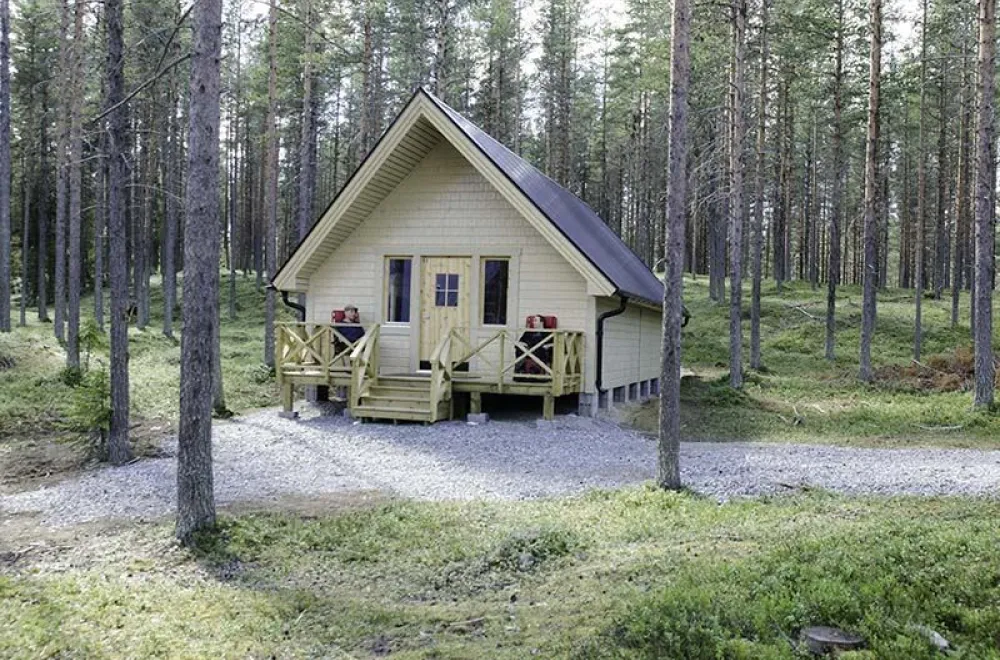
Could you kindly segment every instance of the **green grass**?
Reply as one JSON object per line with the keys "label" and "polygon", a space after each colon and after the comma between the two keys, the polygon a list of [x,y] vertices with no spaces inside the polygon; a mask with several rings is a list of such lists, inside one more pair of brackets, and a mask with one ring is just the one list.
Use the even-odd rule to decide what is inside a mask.
{"label": "green grass", "polygon": [[74,556],[73,568],[52,570],[28,557],[18,571],[0,577],[0,657],[370,657],[390,653],[397,658],[796,658],[792,645],[804,625],[834,625],[862,634],[870,645],[863,658],[933,658],[932,649],[913,625],[929,626],[959,649],[954,658],[1000,659],[1000,564],[996,560],[997,503],[952,499],[849,499],[818,492],[795,497],[719,504],[696,496],[636,488],[617,492],[596,491],[579,498],[504,504],[383,503],[309,515],[262,513],[224,519],[217,534],[203,537],[196,552],[163,547],[166,525],[149,525],[93,537],[89,554]]}
{"label": "green grass", "polygon": [[[65,351],[53,336],[52,323],[40,323],[32,309],[27,327],[15,327],[11,334],[0,334],[0,354],[14,359],[15,367],[3,372],[0,381],[0,440],[63,431],[68,427],[73,388],[63,382],[62,371],[65,365]],[[256,291],[253,278],[239,276],[237,286],[237,320],[229,320],[227,288],[223,289],[220,337],[224,387],[229,408],[236,412],[275,404],[278,397],[274,381],[263,364],[264,293]],[[162,335],[162,291],[155,281],[151,293],[151,321],[143,332],[133,326],[129,330],[131,407],[133,416],[151,426],[169,427],[176,422],[179,404],[180,333],[182,321],[179,309],[175,315],[175,340]],[[108,367],[106,335],[104,345],[97,347],[90,361],[91,368],[98,369]],[[93,301],[88,296],[81,305],[83,321],[93,318]],[[291,320],[278,300],[280,319]]]}
{"label": "green grass", "polygon": [[[879,294],[878,319],[873,346],[873,362],[881,377],[872,385],[861,384],[857,377],[861,312],[859,287],[841,287],[838,294],[836,361],[824,360],[825,330],[825,290],[812,291],[806,282],[788,283],[780,294],[770,282],[764,288],[762,299],[762,371],[749,372],[744,392],[733,392],[728,386],[728,307],[708,300],[706,278],[685,281],[685,301],[693,316],[684,332],[683,363],[698,375],[682,384],[682,428],[690,439],[748,439],[893,446],[920,445],[1000,447],[1000,415],[973,411],[971,392],[930,390],[894,377],[891,368],[911,365],[913,333],[913,292],[892,289]],[[969,347],[968,297],[962,297],[960,326],[950,328],[950,300],[924,302],[924,363],[933,355],[952,355],[957,347]],[[628,411],[629,419],[647,431],[656,432],[657,416],[655,404]],[[744,347],[749,350],[749,322]]]}

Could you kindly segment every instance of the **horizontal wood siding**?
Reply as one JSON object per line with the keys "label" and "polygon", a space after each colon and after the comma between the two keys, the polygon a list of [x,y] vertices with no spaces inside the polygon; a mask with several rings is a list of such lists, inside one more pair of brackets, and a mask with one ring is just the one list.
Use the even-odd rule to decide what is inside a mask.
{"label": "horizontal wood siding", "polygon": [[[658,377],[660,370],[660,331],[661,317],[658,311],[639,305],[629,304],[621,315],[609,318],[605,322],[602,387],[607,390],[621,386]],[[619,304],[618,298],[597,298],[597,315],[617,309]]]}
{"label": "horizontal wood siding", "polygon": [[[528,314],[557,315],[560,328],[587,331],[590,344],[594,327],[587,325],[589,299],[585,278],[554,249],[447,141],[436,146],[323,263],[310,278],[307,294],[307,319],[328,322],[331,311],[353,302],[360,311],[362,323],[383,322],[383,256],[388,255],[511,256],[511,312],[507,327],[522,327]],[[481,321],[477,263],[473,262],[472,319],[475,326]],[[391,328],[399,342],[417,341],[418,318],[411,318],[410,330],[402,327]],[[408,361],[408,348],[386,350],[383,338],[383,364]],[[412,277],[420,278],[415,263]]]}

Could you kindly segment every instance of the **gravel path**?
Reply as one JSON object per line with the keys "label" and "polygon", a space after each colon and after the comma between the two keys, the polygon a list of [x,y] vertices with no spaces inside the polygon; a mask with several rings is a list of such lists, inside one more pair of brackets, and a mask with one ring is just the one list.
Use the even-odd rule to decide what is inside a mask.
{"label": "gravel path", "polygon": [[[656,442],[606,421],[566,416],[553,422],[495,421],[478,427],[455,421],[430,426],[361,424],[311,408],[298,421],[280,419],[275,410],[260,411],[217,426],[214,437],[215,483],[217,503],[268,502],[291,496],[313,496],[374,490],[421,500],[523,499],[575,493],[594,487],[615,487],[653,479],[656,465]],[[721,499],[784,492],[807,485],[853,494],[951,494],[997,496],[1000,479],[1000,451],[917,449],[870,449],[742,442],[738,443],[686,443],[682,448],[682,478],[690,488]],[[167,457],[143,460],[121,468],[101,468],[43,489],[0,497],[0,513],[37,513],[45,526],[61,526],[107,518],[154,518],[173,514],[175,474],[174,445],[166,445]]]}

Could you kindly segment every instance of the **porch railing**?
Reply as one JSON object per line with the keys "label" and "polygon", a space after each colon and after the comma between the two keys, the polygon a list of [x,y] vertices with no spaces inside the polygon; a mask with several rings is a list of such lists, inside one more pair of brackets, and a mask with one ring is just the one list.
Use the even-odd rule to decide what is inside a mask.
{"label": "porch railing", "polygon": [[[334,325],[311,323],[281,323],[276,325],[275,364],[279,376],[311,373],[315,372],[337,374],[346,376],[351,374],[350,355],[360,340],[353,342],[347,339]],[[365,334],[371,333],[371,328]]]}
{"label": "porch railing", "polygon": [[[585,334],[581,331],[537,329],[499,329],[476,341],[470,340],[469,329],[455,328],[449,332],[451,353],[450,360],[453,366],[475,361],[475,367],[470,366],[470,373],[496,383],[501,394],[508,385],[520,383],[549,384],[550,393],[555,396],[581,391],[583,382]],[[534,342],[521,341],[526,333],[534,334]]]}
{"label": "porch railing", "polygon": [[453,333],[450,329],[435,348],[430,360],[431,369],[430,388],[430,404],[432,421],[436,421],[441,402],[450,401],[452,397],[452,383],[455,363],[451,359],[453,343]]}
{"label": "porch railing", "polygon": [[376,324],[370,327],[364,336],[356,342],[350,356],[351,373],[350,398],[352,408],[360,405],[361,399],[369,394],[372,385],[377,382],[379,367],[379,346],[380,326]]}

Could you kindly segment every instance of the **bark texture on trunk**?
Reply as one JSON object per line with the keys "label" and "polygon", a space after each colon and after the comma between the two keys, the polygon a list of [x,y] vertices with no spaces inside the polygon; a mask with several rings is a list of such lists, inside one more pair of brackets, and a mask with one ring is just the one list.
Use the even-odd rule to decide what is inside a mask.
{"label": "bark texture on trunk", "polygon": [[81,116],[83,96],[83,51],[85,3],[77,0],[75,7],[74,36],[69,55],[71,78],[69,109],[68,166],[68,219],[69,225],[68,248],[67,358],[67,366],[76,369],[80,367],[79,341],[80,319],[80,302],[82,283],[82,169],[81,160],[83,149]]}
{"label": "bark texture on trunk", "polygon": [[[65,340],[66,284],[66,250],[68,187],[68,101],[63,97],[57,104],[58,115],[56,119],[57,140],[56,147],[56,195],[54,289],[54,333],[56,338],[61,341]],[[68,89],[71,76],[69,69],[69,0],[63,0],[61,4],[60,24],[59,73],[61,85]]]}
{"label": "bark texture on trunk", "polygon": [[838,0],[837,5],[838,19],[835,60],[833,147],[833,175],[829,232],[825,352],[825,359],[835,360],[836,340],[836,292],[841,270],[841,230],[843,214],[843,186],[845,178],[845,171],[843,140],[843,123],[844,35],[844,0]]}
{"label": "bark texture on trunk", "polygon": [[746,133],[744,115],[745,69],[745,41],[747,10],[747,0],[736,0],[732,8],[732,22],[734,57],[733,68],[733,83],[731,91],[730,182],[730,216],[729,220],[730,276],[730,386],[737,389],[743,387],[742,360],[742,265],[744,204],[743,187],[743,147]]}
{"label": "bark texture on trunk", "polygon": [[[264,247],[265,265],[269,280],[273,279],[277,265],[277,206],[278,184],[278,143],[276,122],[277,86],[277,32],[278,0],[273,0],[269,13],[269,47],[268,106],[266,122],[265,187],[266,238]],[[264,361],[267,366],[275,367],[274,355],[275,343],[274,334],[275,312],[275,290],[268,286],[266,294],[266,305]]]}
{"label": "bark texture on trunk", "polygon": [[[11,167],[10,134],[10,17],[9,0],[0,0],[0,332],[9,332],[11,328]],[[26,270],[22,274],[21,293],[22,301],[26,296],[27,277]],[[24,315],[24,307],[22,302],[22,319]],[[22,251],[26,252],[26,247],[22,245]]]}
{"label": "bark texture on trunk", "polygon": [[750,354],[750,367],[756,370],[761,368],[760,327],[761,307],[763,233],[765,189],[766,141],[766,129],[769,49],[768,34],[768,20],[769,0],[763,0],[761,4],[761,27],[760,94],[758,102],[757,149],[755,180],[755,196],[752,245],[751,341]]}
{"label": "bark texture on trunk", "polygon": [[182,293],[184,322],[181,347],[180,420],[178,437],[177,504],[176,537],[189,544],[196,532],[214,526],[216,518],[213,484],[211,435],[213,390],[213,365],[218,349],[215,343],[218,313],[220,227],[219,222],[219,142],[220,114],[221,0],[201,0],[194,8],[194,36],[190,88],[188,175],[185,198],[184,266],[185,280]]}
{"label": "bark texture on trunk", "polygon": [[978,89],[979,111],[977,134],[977,155],[975,209],[975,289],[974,296],[975,320],[973,328],[975,358],[975,394],[974,403],[977,408],[992,407],[994,400],[995,374],[992,345],[992,302],[994,263],[994,187],[995,183],[994,140],[994,120],[996,0],[979,0],[979,15]]}
{"label": "bark texture on trunk", "polygon": [[916,234],[915,307],[915,322],[913,352],[913,359],[919,362],[921,358],[923,333],[922,332],[922,305],[925,275],[926,201],[926,146],[925,135],[926,113],[926,50],[928,7],[928,0],[923,0],[922,7],[921,55],[918,132],[918,166]]}
{"label": "bark texture on trunk", "polygon": [[680,437],[680,390],[683,256],[685,240],[686,180],[688,104],[688,87],[690,72],[690,40],[691,6],[690,0],[674,0],[671,48],[670,112],[668,178],[665,243],[665,279],[663,308],[658,466],[658,483],[662,488],[677,489],[681,487],[679,459]]}
{"label": "bark texture on trunk", "polygon": [[167,337],[173,338],[174,310],[177,298],[176,273],[176,261],[178,226],[178,197],[180,193],[178,172],[180,159],[179,134],[177,127],[176,108],[177,102],[175,93],[171,90],[167,91],[168,105],[167,139],[165,141],[165,163],[164,184],[166,188],[163,240],[163,334]]}
{"label": "bark texture on trunk", "polygon": [[128,367],[129,355],[127,330],[128,280],[127,241],[125,210],[125,186],[127,179],[127,166],[125,162],[125,148],[128,127],[124,100],[123,41],[123,13],[122,0],[106,0],[105,7],[108,48],[107,73],[107,108],[114,108],[107,116],[107,157],[109,170],[108,195],[109,274],[110,288],[110,383],[112,412],[108,442],[109,461],[119,466],[132,458],[129,436],[129,378]]}
{"label": "bark texture on trunk", "polygon": [[877,211],[879,116],[882,35],[881,0],[870,0],[870,37],[871,41],[867,139],[866,143],[865,198],[863,236],[863,299],[859,377],[864,382],[870,382],[873,377],[871,361],[871,345],[876,319],[876,290],[878,279],[876,244],[878,232]]}

